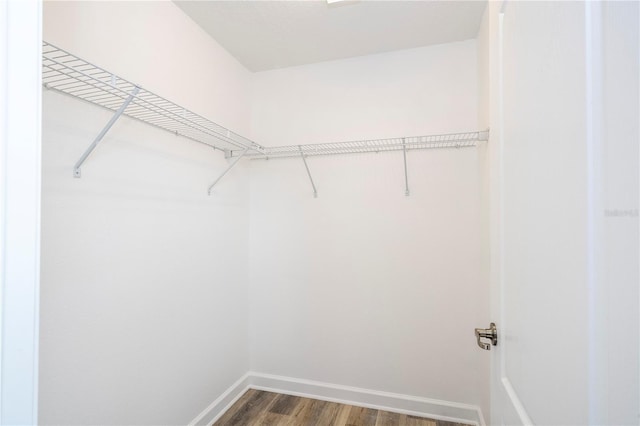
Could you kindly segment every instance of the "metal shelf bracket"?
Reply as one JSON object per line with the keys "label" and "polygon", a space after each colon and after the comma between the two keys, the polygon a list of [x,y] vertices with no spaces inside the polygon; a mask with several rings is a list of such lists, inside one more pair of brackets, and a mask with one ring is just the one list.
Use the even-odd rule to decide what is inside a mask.
{"label": "metal shelf bracket", "polygon": [[257,155],[264,156],[264,148],[256,143],[208,119],[147,90],[136,84],[82,59],[43,40],[42,55],[42,82],[45,88],[77,98],[107,109],[114,115],[76,163],[72,174],[78,179],[81,175],[81,167],[121,115],[132,118],[195,142],[201,143],[221,151],[225,150],[228,156],[237,156],[247,147]]}
{"label": "metal shelf bracket", "polygon": [[106,134],[115,123],[136,96],[140,90],[140,87],[136,86],[128,97],[105,126],[96,137],[90,146],[88,147],[74,166],[73,174],[75,178],[81,178],[81,167],[88,157],[97,146]]}
{"label": "metal shelf bracket", "polygon": [[317,190],[311,174],[306,160],[305,155],[303,151],[301,146],[299,146],[300,154],[303,161],[309,178],[313,189],[314,198],[317,198]]}
{"label": "metal shelf bracket", "polygon": [[209,186],[208,191],[208,195],[211,195],[211,191],[220,180],[232,169],[247,152],[249,149],[249,147],[246,147],[239,156],[234,159],[231,163],[213,183]]}
{"label": "metal shelf bracket", "polygon": [[409,196],[410,194],[409,186],[408,181],[407,159],[406,152],[406,143],[405,138],[402,138],[403,155],[404,165],[405,186],[405,196]]}

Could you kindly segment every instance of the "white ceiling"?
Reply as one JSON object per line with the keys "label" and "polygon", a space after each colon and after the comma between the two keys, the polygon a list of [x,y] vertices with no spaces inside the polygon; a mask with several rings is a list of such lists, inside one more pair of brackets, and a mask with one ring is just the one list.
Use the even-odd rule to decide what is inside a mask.
{"label": "white ceiling", "polygon": [[353,1],[329,4],[325,0],[287,1],[193,1],[174,0],[179,7],[252,72],[299,65],[475,38],[478,31],[486,1]]}

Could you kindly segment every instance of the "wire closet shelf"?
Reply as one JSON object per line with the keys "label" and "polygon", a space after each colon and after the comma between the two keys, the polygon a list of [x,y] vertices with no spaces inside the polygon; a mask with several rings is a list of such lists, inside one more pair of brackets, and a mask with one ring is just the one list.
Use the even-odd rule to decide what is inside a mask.
{"label": "wire closet shelf", "polygon": [[487,141],[489,136],[489,130],[435,135],[379,139],[375,139],[343,142],[265,147],[260,152],[254,151],[244,153],[233,149],[231,156],[243,156],[255,159],[284,158],[290,157],[334,155],[342,154],[375,153],[390,151],[406,151],[439,148],[456,148],[475,147],[479,141]]}
{"label": "wire closet shelf", "polygon": [[43,42],[42,65],[42,81],[45,87],[73,96],[113,111],[118,111],[122,114],[223,151],[248,149],[260,152],[263,148],[258,144],[212,121],[186,109],[133,83],[105,70],[47,42]]}
{"label": "wire closet shelf", "polygon": [[42,80],[45,87],[80,99],[113,111],[114,115],[99,133],[74,166],[74,177],[81,178],[81,167],[120,116],[125,115],[151,125],[223,151],[226,158],[233,158],[228,166],[208,188],[209,195],[217,183],[244,157],[258,159],[301,157],[312,185],[314,196],[318,193],[305,157],[311,156],[402,151],[405,171],[405,194],[409,196],[409,185],[407,167],[407,151],[437,148],[460,148],[476,146],[479,141],[488,141],[489,131],[479,131],[434,135],[313,144],[264,147],[208,119],[186,109],[131,82],[105,70],[47,42],[43,42],[42,71]]}

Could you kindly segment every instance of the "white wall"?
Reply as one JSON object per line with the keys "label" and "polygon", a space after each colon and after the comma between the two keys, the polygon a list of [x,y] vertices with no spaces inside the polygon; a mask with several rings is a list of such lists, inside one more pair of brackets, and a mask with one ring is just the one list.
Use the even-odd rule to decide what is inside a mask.
{"label": "white wall", "polygon": [[[220,184],[214,197],[207,197],[206,188],[227,164],[219,152],[127,118],[121,118],[83,167],[83,179],[72,178],[72,166],[112,114],[107,111],[54,92],[44,92],[43,105],[42,292],[41,319],[40,424],[186,424],[249,369],[247,333],[248,243],[248,179],[242,168],[234,169]],[[58,2],[44,4],[44,39],[115,72],[243,134],[249,130],[248,73],[171,2]]]}
{"label": "white wall", "polygon": [[[410,196],[405,198],[401,152],[307,159],[320,193],[315,200],[300,158],[251,162],[251,315],[252,369],[256,371],[479,405],[485,409],[488,384],[488,354],[476,346],[472,329],[488,322],[488,292],[486,280],[479,277],[481,256],[479,163],[477,149],[437,150],[408,153]],[[255,74],[252,119],[253,136],[265,144],[294,144],[424,134],[477,129],[477,48],[474,40]]]}
{"label": "white wall", "polygon": [[205,117],[210,117],[218,123],[241,134],[249,134],[249,102],[248,81],[252,74],[169,0],[116,2],[112,1],[45,1],[44,32],[45,40],[86,60],[107,69]]}
{"label": "white wall", "polygon": [[[603,356],[599,359],[602,376],[606,377],[606,383],[599,382],[602,398],[598,421],[610,424],[637,424],[640,415],[639,344],[640,285],[639,280],[639,228],[638,219],[640,179],[639,170],[640,108],[640,6],[637,2],[603,2],[602,7],[602,28],[603,64],[602,87],[604,96],[601,103],[603,131],[602,149],[600,153],[602,172],[601,179],[604,213],[604,217],[598,216],[602,221],[602,236],[603,270],[599,283],[605,303],[598,304],[602,310],[600,326],[598,332],[601,336],[599,347]],[[623,388],[626,392],[615,392]]]}
{"label": "white wall", "polygon": [[254,92],[252,100],[252,133],[264,145],[298,144],[373,138],[378,138],[476,130],[477,110],[475,40],[408,50],[258,73],[254,75]]}

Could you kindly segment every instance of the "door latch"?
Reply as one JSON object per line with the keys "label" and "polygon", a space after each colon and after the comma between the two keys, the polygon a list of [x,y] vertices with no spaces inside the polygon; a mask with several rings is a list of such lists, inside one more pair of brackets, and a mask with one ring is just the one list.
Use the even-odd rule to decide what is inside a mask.
{"label": "door latch", "polygon": [[[477,343],[480,348],[486,350],[491,350],[491,344],[496,347],[498,340],[498,335],[496,326],[494,322],[490,323],[490,328],[486,329],[476,328],[475,333],[477,339]],[[491,343],[484,342],[480,339],[489,339]]]}

